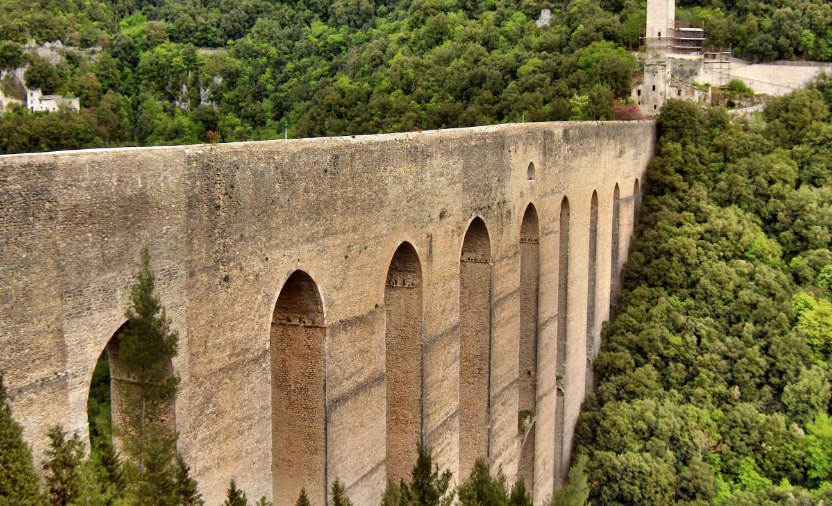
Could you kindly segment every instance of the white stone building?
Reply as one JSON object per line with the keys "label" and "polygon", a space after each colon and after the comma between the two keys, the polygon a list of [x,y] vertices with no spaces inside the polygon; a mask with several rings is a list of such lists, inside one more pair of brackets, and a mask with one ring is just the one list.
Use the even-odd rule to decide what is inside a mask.
{"label": "white stone building", "polygon": [[80,112],[80,98],[67,98],[60,95],[42,95],[41,89],[27,89],[27,107],[30,111],[35,112],[43,111],[52,112],[58,111],[61,107]]}

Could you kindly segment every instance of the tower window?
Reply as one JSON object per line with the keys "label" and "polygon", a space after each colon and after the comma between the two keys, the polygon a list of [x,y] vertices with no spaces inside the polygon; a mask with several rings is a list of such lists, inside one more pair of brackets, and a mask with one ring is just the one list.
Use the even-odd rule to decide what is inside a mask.
{"label": "tower window", "polygon": [[654,84],[652,87],[652,91],[656,91],[656,87]]}

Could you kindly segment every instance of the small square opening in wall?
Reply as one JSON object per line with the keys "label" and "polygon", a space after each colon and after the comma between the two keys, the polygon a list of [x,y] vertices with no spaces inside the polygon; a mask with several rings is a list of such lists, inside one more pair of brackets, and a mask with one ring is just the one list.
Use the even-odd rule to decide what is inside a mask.
{"label": "small square opening in wall", "polygon": [[637,91],[637,96],[641,96],[642,92],[641,88],[640,90],[639,88]]}
{"label": "small square opening in wall", "polygon": [[657,109],[657,105],[654,105],[654,110]]}
{"label": "small square opening in wall", "polygon": [[652,91],[656,91],[656,87],[654,84],[652,87]]}
{"label": "small square opening in wall", "polygon": [[682,96],[682,91],[681,89],[677,91],[677,96]]}

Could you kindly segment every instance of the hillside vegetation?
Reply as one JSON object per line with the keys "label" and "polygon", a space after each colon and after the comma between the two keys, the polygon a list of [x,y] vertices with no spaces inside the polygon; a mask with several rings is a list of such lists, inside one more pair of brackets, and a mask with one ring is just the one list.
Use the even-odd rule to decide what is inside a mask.
{"label": "hillside vegetation", "polygon": [[[536,26],[544,2],[485,2],[424,0],[391,2],[361,0],[301,3],[254,0],[243,2],[185,2],[73,4],[39,13],[16,2],[5,4],[5,15],[20,20],[33,15],[27,31],[5,31],[7,38],[22,39],[27,32],[44,41],[56,37],[81,44],[99,43],[106,48],[92,61],[70,50],[66,62],[55,66],[33,57],[25,81],[45,92],[78,95],[85,110],[79,115],[33,115],[25,111],[5,115],[0,126],[0,151],[6,153],[95,146],[146,145],[281,138],[285,121],[291,137],[356,134],[477,125],[525,120],[610,119],[633,114],[620,100],[627,96],[635,58],[624,50],[624,27],[617,16],[602,9],[596,0],[575,0],[555,11],[548,25]],[[16,41],[0,45],[0,66],[11,67],[22,60]],[[45,32],[42,26],[54,26],[55,32]],[[45,23],[41,17],[51,15],[52,23]]]}
{"label": "hillside vegetation", "polygon": [[714,109],[702,114],[690,103],[670,101],[657,121],[661,134],[658,150],[648,169],[649,192],[612,319],[604,328],[602,352],[596,363],[601,380],[597,393],[588,398],[577,429],[577,455],[589,456],[587,470],[593,505],[741,504],[817,504],[818,498],[832,499],[832,425],[830,414],[830,362],[832,354],[832,153],[829,107],[832,102],[832,79],[823,74],[811,87],[773,101],[765,111],[766,127],[731,124],[725,111]]}
{"label": "hillside vegetation", "polygon": [[[30,62],[25,84],[52,93],[81,97],[81,114],[34,115],[24,110],[0,118],[0,153],[110,146],[174,144],[280,138],[286,125],[290,137],[360,134],[526,121],[637,118],[636,106],[627,100],[635,59],[627,50],[636,48],[645,20],[646,0],[570,0],[562,3],[543,0],[338,0],[334,1],[122,0],[85,1],[7,0],[0,2],[0,67],[10,69]],[[821,0],[792,0],[752,3],[699,0],[679,3],[678,19],[707,26],[711,45],[734,48],[737,54],[756,60],[787,58],[832,59],[832,6]],[[55,65],[34,56],[20,45],[32,41],[41,44],[56,41],[78,48],[97,47],[87,54],[69,50],[64,61]],[[7,76],[1,87],[7,95],[21,97],[21,83]],[[548,24],[536,23],[544,8],[552,12]]]}

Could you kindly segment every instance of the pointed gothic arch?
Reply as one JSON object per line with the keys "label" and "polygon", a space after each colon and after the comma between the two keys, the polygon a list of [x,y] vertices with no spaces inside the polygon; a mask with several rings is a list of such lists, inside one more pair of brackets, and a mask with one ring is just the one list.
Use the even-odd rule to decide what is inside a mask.
{"label": "pointed gothic arch", "polygon": [[597,191],[593,191],[591,199],[589,229],[588,263],[587,284],[587,314],[586,337],[586,349],[587,357],[585,383],[585,394],[591,393],[594,389],[594,374],[593,367],[594,357],[597,350],[597,331],[596,327],[597,309],[597,243],[598,221],[598,198]]}
{"label": "pointed gothic arch", "polygon": [[490,237],[484,221],[478,217],[470,223],[464,238],[460,260],[459,323],[459,404],[460,418],[459,441],[459,476],[468,476],[477,458],[488,457],[489,441],[490,364],[491,310],[491,285],[492,273]]}
{"label": "pointed gothic arch", "polygon": [[422,274],[419,256],[412,244],[404,241],[397,249],[391,260],[387,273],[384,296],[386,319],[385,341],[386,349],[386,461],[387,477],[397,481],[401,479],[409,481],[411,469],[417,458],[416,444],[422,439],[422,396],[422,350],[423,316],[422,302],[423,290]]}
{"label": "pointed gothic arch", "polygon": [[524,213],[520,234],[520,322],[519,351],[519,392],[518,407],[521,417],[520,421],[524,430],[518,467],[518,476],[524,479],[527,489],[532,493],[534,488],[535,432],[533,424],[536,408],[537,384],[539,282],[539,241],[540,233],[538,216],[534,205],[530,203]]}
{"label": "pointed gothic arch", "polygon": [[281,289],[274,308],[271,322],[270,341],[272,392],[272,468],[274,505],[279,506],[293,505],[303,487],[314,504],[326,504],[326,433],[325,382],[325,349],[326,331],[322,301],[316,282],[305,272],[297,269],[288,278]]}

